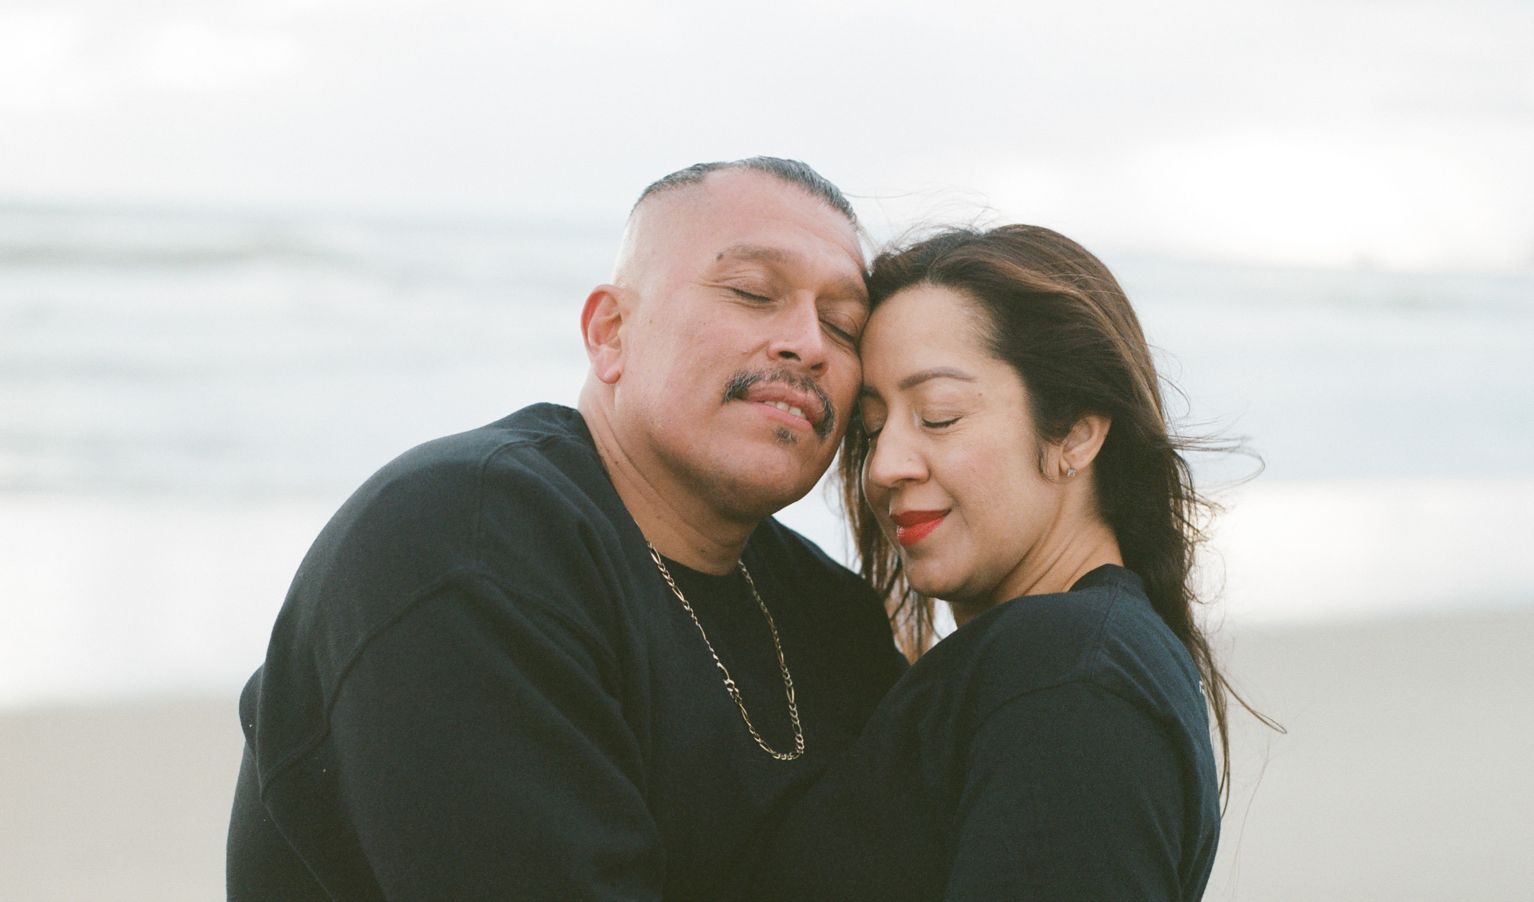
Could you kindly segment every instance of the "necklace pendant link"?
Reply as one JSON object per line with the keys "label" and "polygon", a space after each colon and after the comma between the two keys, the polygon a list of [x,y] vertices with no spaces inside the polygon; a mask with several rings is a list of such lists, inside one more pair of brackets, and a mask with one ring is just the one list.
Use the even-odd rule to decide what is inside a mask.
{"label": "necklace pendant link", "polygon": [[805,752],[805,738],[798,710],[793,682],[773,617],[757,589],[743,561],[738,561],[737,565],[768,625],[784,685],[790,723],[794,736],[794,749],[789,752],[781,752],[771,747],[755,727],[737,685],[712,645],[703,626],[690,603],[681,591],[657,550],[647,539],[646,543],[651,557],[664,581],[678,600],[698,631],[717,669],[721,673],[725,689],[737,707],[749,735],[760,748],[775,760],[788,762],[800,758]]}

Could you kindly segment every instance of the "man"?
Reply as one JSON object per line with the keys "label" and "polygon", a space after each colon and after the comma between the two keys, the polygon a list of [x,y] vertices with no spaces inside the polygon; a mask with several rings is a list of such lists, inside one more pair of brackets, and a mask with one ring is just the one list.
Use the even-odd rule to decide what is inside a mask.
{"label": "man", "polygon": [[248,742],[230,825],[228,882],[231,899],[722,899],[762,820],[849,742],[903,666],[871,590],[769,516],[808,491],[831,462],[861,379],[855,346],[867,314],[862,258],[851,209],[837,189],[800,162],[756,158],[683,170],[648,187],[631,215],[612,283],[595,288],[580,317],[591,368],[577,410],[537,404],[483,428],[418,447],[378,472],[335,514],[300,567],[276,625],[266,661],[247,686],[239,705]]}

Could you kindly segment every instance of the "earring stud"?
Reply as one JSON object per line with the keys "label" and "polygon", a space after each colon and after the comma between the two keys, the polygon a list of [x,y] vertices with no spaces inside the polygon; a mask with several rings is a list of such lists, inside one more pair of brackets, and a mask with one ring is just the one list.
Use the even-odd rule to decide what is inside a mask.
{"label": "earring stud", "polygon": [[1067,478],[1073,478],[1077,473],[1076,468],[1069,466],[1065,474]]}

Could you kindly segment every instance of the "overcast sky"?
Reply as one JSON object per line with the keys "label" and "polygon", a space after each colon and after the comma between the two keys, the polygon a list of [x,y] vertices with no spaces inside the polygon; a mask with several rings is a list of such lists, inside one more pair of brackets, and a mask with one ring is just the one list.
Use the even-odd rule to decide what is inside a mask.
{"label": "overcast sky", "polygon": [[966,216],[987,204],[996,218],[1050,224],[1092,245],[1240,260],[1399,268],[1531,269],[1534,254],[1534,2],[1310,2],[919,3],[856,0],[825,11],[818,2],[517,3],[470,0],[0,0],[0,199],[360,210],[517,219],[614,220],[651,178],[694,161],[770,152],[806,159],[853,194],[876,233],[920,217]]}

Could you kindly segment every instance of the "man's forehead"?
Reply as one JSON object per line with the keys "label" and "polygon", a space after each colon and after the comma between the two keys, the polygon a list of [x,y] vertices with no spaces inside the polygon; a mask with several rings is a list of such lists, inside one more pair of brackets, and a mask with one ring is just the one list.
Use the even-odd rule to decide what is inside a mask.
{"label": "man's forehead", "polygon": [[785,267],[796,253],[800,262],[813,260],[816,266],[840,269],[845,280],[856,280],[855,295],[864,296],[865,261],[855,226],[842,213],[804,189],[767,174],[750,171],[718,171],[697,182],[674,186],[647,198],[632,212],[618,269],[620,274],[639,275],[635,265],[648,270],[653,263],[663,268],[725,265],[730,260]]}

